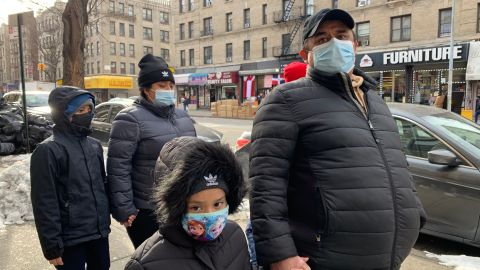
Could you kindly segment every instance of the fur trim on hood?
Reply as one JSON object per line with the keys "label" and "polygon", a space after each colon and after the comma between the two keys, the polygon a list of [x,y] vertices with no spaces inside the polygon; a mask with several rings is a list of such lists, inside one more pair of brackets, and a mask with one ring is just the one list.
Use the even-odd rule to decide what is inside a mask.
{"label": "fur trim on hood", "polygon": [[154,187],[153,200],[156,206],[155,210],[159,223],[163,226],[177,225],[181,224],[181,219],[186,210],[186,202],[191,189],[196,181],[205,181],[203,176],[216,175],[224,180],[228,187],[229,192],[226,196],[230,214],[236,212],[247,191],[246,184],[242,173],[242,169],[229,146],[220,144],[208,143],[197,138],[189,137],[181,137],[173,140],[164,145],[156,164],[155,173],[156,182]]}

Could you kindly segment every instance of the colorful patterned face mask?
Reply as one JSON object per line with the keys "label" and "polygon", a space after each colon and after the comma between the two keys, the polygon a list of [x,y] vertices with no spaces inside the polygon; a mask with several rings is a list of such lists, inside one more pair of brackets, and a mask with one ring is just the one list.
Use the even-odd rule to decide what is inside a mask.
{"label": "colorful patterned face mask", "polygon": [[223,209],[215,212],[209,213],[187,213],[183,216],[182,221],[182,226],[185,231],[192,237],[196,240],[203,241],[211,241],[216,239],[220,235],[224,228],[226,224],[227,220],[229,207],[228,206]]}

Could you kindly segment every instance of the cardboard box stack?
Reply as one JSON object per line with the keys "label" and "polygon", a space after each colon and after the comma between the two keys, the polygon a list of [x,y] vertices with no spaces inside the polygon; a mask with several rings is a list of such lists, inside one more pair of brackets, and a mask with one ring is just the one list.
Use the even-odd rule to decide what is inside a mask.
{"label": "cardboard box stack", "polygon": [[231,100],[223,100],[216,102],[211,102],[211,112],[213,117],[232,118],[237,118],[244,119],[253,118],[259,106],[252,105],[247,102],[239,106],[238,101],[233,99]]}

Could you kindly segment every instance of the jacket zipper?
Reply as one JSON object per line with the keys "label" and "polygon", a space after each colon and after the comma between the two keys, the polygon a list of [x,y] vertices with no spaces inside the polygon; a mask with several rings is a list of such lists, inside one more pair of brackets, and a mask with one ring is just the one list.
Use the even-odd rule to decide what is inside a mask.
{"label": "jacket zipper", "polygon": [[[349,82],[349,80],[343,72],[341,75],[344,83],[345,89],[349,98],[353,101],[356,106],[364,116],[369,126],[370,131],[373,137],[381,156],[386,169],[392,192],[395,225],[394,226],[394,237],[393,241],[392,248],[391,260],[390,269],[393,269],[395,249],[395,245],[397,237],[397,225],[398,221],[397,214],[398,209],[397,208],[396,189],[393,183],[391,172],[381,145],[380,144],[378,139],[375,134],[375,129],[370,119],[369,114],[370,110],[367,110],[361,106],[357,100],[353,96],[351,92],[351,88]],[[366,106],[368,106],[368,100],[365,94],[364,98]]]}
{"label": "jacket zipper", "polygon": [[[85,163],[90,180],[90,185],[92,194],[95,202],[96,216],[97,223],[97,227],[99,231],[99,235],[101,236],[101,228],[100,224],[98,206],[98,202],[95,194],[93,181],[88,164],[87,156],[86,155],[85,150],[82,144],[82,143],[81,139],[79,142],[83,152],[84,156]],[[88,139],[85,139],[85,141],[86,143]]]}

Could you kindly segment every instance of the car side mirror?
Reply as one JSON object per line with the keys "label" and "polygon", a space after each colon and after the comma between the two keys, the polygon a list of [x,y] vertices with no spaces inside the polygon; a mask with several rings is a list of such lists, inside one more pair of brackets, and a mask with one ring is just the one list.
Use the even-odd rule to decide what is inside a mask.
{"label": "car side mirror", "polygon": [[436,149],[438,150],[429,151],[428,154],[428,161],[433,164],[441,165],[445,165],[451,167],[455,167],[461,164],[462,163],[460,159],[452,152],[450,150],[444,149]]}

